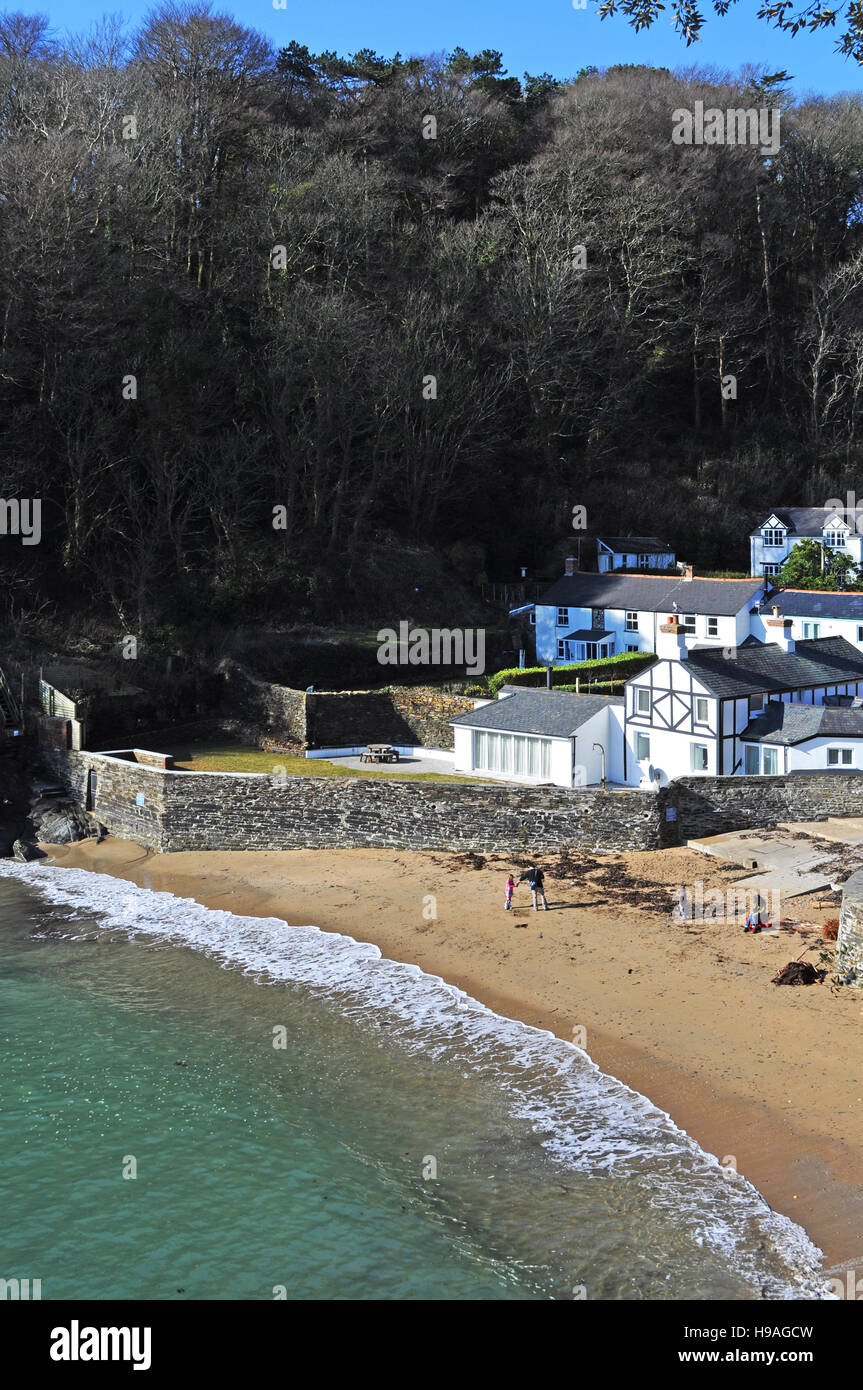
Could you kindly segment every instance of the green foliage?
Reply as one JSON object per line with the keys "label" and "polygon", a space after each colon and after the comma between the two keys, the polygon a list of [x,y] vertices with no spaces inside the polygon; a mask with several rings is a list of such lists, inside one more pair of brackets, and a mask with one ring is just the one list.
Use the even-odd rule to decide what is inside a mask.
{"label": "green foliage", "polygon": [[795,545],[779,571],[778,580],[782,587],[814,590],[863,589],[863,576],[859,575],[850,556],[833,550],[807,536]]}
{"label": "green foliage", "polygon": [[[589,681],[615,681],[615,677],[625,681],[656,662],[656,656],[651,653],[634,652],[617,654],[604,658],[552,667],[552,684],[554,688],[562,687],[575,690],[574,677],[578,675],[581,688]],[[497,672],[488,678],[489,692],[496,697],[503,685],[518,685],[534,688],[545,687],[547,678],[546,667],[531,667],[527,668],[511,668]]]}

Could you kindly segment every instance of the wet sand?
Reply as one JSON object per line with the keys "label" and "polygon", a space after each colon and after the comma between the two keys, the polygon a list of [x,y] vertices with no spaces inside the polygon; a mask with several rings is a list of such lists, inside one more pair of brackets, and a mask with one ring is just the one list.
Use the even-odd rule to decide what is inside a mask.
{"label": "wet sand", "polygon": [[[857,1260],[863,1276],[863,991],[841,990],[831,995],[828,983],[800,988],[776,988],[770,980],[780,966],[799,956],[820,968],[825,942],[796,934],[752,935],[720,922],[667,923],[678,883],[725,891],[746,871],[688,850],[577,856],[576,873],[554,878],[557,856],[542,855],[550,912],[533,912],[526,884],[517,888],[513,912],[503,911],[505,873],[517,863],[503,856],[475,856],[383,850],[151,853],[129,842],[109,839],[47,848],[55,864],[102,872],[244,915],[275,916],[297,924],[309,923],[374,943],[390,958],[419,964],[499,1011],[581,1043],[600,1067],[649,1097],[702,1145],[750,1179],[774,1208],[797,1220],[825,1252],[827,1266]],[[818,895],[783,900],[783,916],[820,923],[838,915],[837,906],[817,906]]]}

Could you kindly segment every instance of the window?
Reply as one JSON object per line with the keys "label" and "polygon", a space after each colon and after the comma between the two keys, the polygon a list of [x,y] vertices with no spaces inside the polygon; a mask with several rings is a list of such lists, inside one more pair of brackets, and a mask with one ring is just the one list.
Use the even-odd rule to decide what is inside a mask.
{"label": "window", "polygon": [[781,564],[776,562],[762,564],[763,572],[765,576],[774,577],[780,572]]}
{"label": "window", "polygon": [[707,618],[707,637],[718,637],[718,618],[714,616]]}
{"label": "window", "polygon": [[701,723],[708,723],[708,702],[707,698],[702,698],[698,697],[695,702],[695,721]]}
{"label": "window", "polygon": [[557,656],[559,660],[568,660],[568,654],[566,649],[568,644],[564,640],[560,639],[557,642]]}
{"label": "window", "polygon": [[757,694],[749,697],[749,715],[755,715],[763,711],[765,704],[765,694]]}
{"label": "window", "polygon": [[780,547],[784,545],[785,539],[785,531],[777,528],[765,528],[762,533],[763,544],[767,547]]}
{"label": "window", "polygon": [[696,744],[691,745],[691,755],[692,771],[699,772],[708,770],[708,745]]}
{"label": "window", "polygon": [[569,611],[568,607],[558,607],[557,612],[557,626],[569,626]]}
{"label": "window", "polygon": [[638,631],[638,612],[627,611],[625,615],[626,629],[628,631]]}
{"label": "window", "polygon": [[695,631],[696,623],[696,619],[694,614],[681,614],[679,617],[679,621],[681,626],[693,632]]}
{"label": "window", "polygon": [[650,556],[645,554],[640,554],[638,557],[638,569],[646,569],[650,567]]}
{"label": "window", "polygon": [[650,714],[650,691],[647,689],[636,689],[636,713],[641,714]]}
{"label": "window", "polygon": [[744,771],[746,775],[757,775],[760,770],[760,748],[756,745],[744,745]]}
{"label": "window", "polygon": [[813,622],[803,622],[803,635],[804,639],[817,639],[820,635],[820,624]]}
{"label": "window", "polygon": [[827,753],[827,762],[828,766],[853,766],[853,750],[850,748],[828,748]]}
{"label": "window", "polygon": [[530,625],[536,625],[537,618],[535,609],[532,609],[529,615],[529,621]]}
{"label": "window", "polygon": [[824,532],[824,537],[825,545],[829,548],[845,548],[846,533],[844,529],[831,529]]}
{"label": "window", "polygon": [[649,735],[642,733],[636,733],[635,748],[636,759],[640,761],[650,760],[650,744]]}
{"label": "window", "polygon": [[631,644],[626,645],[626,652],[637,652],[639,649],[637,645]]}
{"label": "window", "polygon": [[763,747],[763,765],[762,770],[764,775],[775,775],[779,772],[778,761],[778,749],[771,747]]}
{"label": "window", "polygon": [[551,740],[539,737],[475,730],[473,734],[473,765],[475,769],[507,773],[517,776],[546,780],[550,779],[550,756]]}
{"label": "window", "polygon": [[859,625],[857,627],[857,643],[863,643],[863,626]]}

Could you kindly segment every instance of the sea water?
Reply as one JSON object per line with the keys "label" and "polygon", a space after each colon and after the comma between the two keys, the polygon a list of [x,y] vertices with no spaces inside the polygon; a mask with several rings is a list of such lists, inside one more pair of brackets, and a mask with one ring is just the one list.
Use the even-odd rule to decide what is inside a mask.
{"label": "sea water", "polygon": [[87,871],[0,862],[0,1278],[40,1280],[43,1299],[773,1299],[824,1297],[819,1254],[801,1228],[772,1210],[746,1179],[719,1166],[650,1101],[601,1071],[576,1046],[501,1016],[436,977],[381,957],[376,948],[309,926],[232,914]]}

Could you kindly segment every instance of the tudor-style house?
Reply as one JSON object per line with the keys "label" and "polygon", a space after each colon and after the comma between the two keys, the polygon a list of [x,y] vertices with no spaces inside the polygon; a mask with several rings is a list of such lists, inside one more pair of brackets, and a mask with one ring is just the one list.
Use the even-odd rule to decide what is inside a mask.
{"label": "tudor-style house", "polygon": [[775,576],[795,545],[808,538],[823,544],[826,549],[842,551],[858,566],[863,562],[861,551],[863,537],[845,517],[844,509],[836,510],[825,508],[792,508],[771,512],[750,535],[751,566],[750,571],[753,576]]}
{"label": "tudor-style house", "polygon": [[666,570],[674,567],[676,558],[674,550],[655,536],[624,537],[603,535],[596,538],[598,572],[605,573],[621,569],[656,570]]}
{"label": "tudor-style house", "polygon": [[863,710],[854,704],[863,697],[863,652],[839,636],[796,641],[785,618],[780,616],[766,619],[767,644],[751,636],[743,645],[726,650],[689,648],[680,620],[673,619],[660,626],[656,663],[627,682],[625,693],[624,752],[624,781],[633,786],[663,785],[678,777],[696,775],[775,775],[801,770],[863,768]]}
{"label": "tudor-style house", "polygon": [[534,610],[537,661],[541,664],[557,665],[609,656],[628,651],[655,652],[659,626],[673,616],[678,617],[688,645],[734,647],[750,634],[750,614],[763,596],[763,583],[753,579],[733,580],[694,578],[691,566],[682,574],[601,575],[575,571],[575,561],[566,560],[566,572],[537,600]]}

